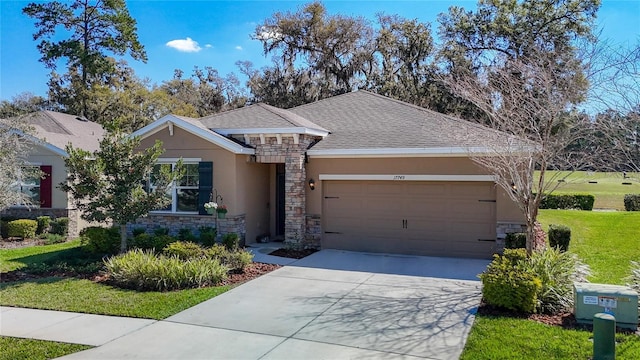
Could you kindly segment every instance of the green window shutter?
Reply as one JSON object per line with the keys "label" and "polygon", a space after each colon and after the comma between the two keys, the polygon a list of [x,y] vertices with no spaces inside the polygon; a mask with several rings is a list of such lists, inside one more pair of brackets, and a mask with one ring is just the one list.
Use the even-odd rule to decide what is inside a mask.
{"label": "green window shutter", "polygon": [[198,211],[200,215],[206,215],[207,213],[203,205],[210,200],[210,196],[212,192],[213,188],[213,162],[199,162],[199,184],[198,207]]}

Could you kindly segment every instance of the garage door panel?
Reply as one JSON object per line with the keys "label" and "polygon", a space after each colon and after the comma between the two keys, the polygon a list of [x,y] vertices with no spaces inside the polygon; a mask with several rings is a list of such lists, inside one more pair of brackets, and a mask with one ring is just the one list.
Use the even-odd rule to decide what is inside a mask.
{"label": "garage door panel", "polygon": [[[492,183],[436,182],[348,181],[327,181],[323,184],[325,198],[323,208],[324,229],[328,232],[323,237],[323,247],[349,250],[442,256],[457,256],[490,258],[494,250],[495,242],[486,240],[495,240],[495,188]],[[327,195],[336,197],[327,199]]]}

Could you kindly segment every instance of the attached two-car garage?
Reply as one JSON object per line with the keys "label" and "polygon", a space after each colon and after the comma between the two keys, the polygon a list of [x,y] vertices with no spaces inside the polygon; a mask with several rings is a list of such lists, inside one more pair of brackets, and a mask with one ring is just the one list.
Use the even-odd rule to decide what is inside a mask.
{"label": "attached two-car garage", "polygon": [[405,181],[368,180],[323,180],[323,226],[322,247],[348,250],[438,256],[490,258],[495,250],[496,230],[496,189],[493,182],[485,181]]}

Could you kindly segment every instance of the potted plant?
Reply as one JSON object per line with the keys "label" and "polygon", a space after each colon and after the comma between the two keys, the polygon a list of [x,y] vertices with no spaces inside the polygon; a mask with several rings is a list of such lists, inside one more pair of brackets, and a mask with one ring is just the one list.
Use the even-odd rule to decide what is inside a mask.
{"label": "potted plant", "polygon": [[213,215],[216,211],[218,207],[218,204],[215,202],[208,202],[204,204],[204,207],[207,212],[209,215]]}
{"label": "potted plant", "polygon": [[219,219],[225,219],[227,211],[226,205],[222,204],[216,208],[217,215]]}

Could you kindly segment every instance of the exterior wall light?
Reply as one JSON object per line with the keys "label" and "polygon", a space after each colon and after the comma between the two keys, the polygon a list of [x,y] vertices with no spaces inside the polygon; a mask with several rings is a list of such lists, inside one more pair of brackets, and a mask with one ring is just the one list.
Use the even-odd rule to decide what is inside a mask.
{"label": "exterior wall light", "polygon": [[309,185],[310,190],[314,190],[315,188],[315,184],[316,186],[314,179],[309,179],[308,183]]}

